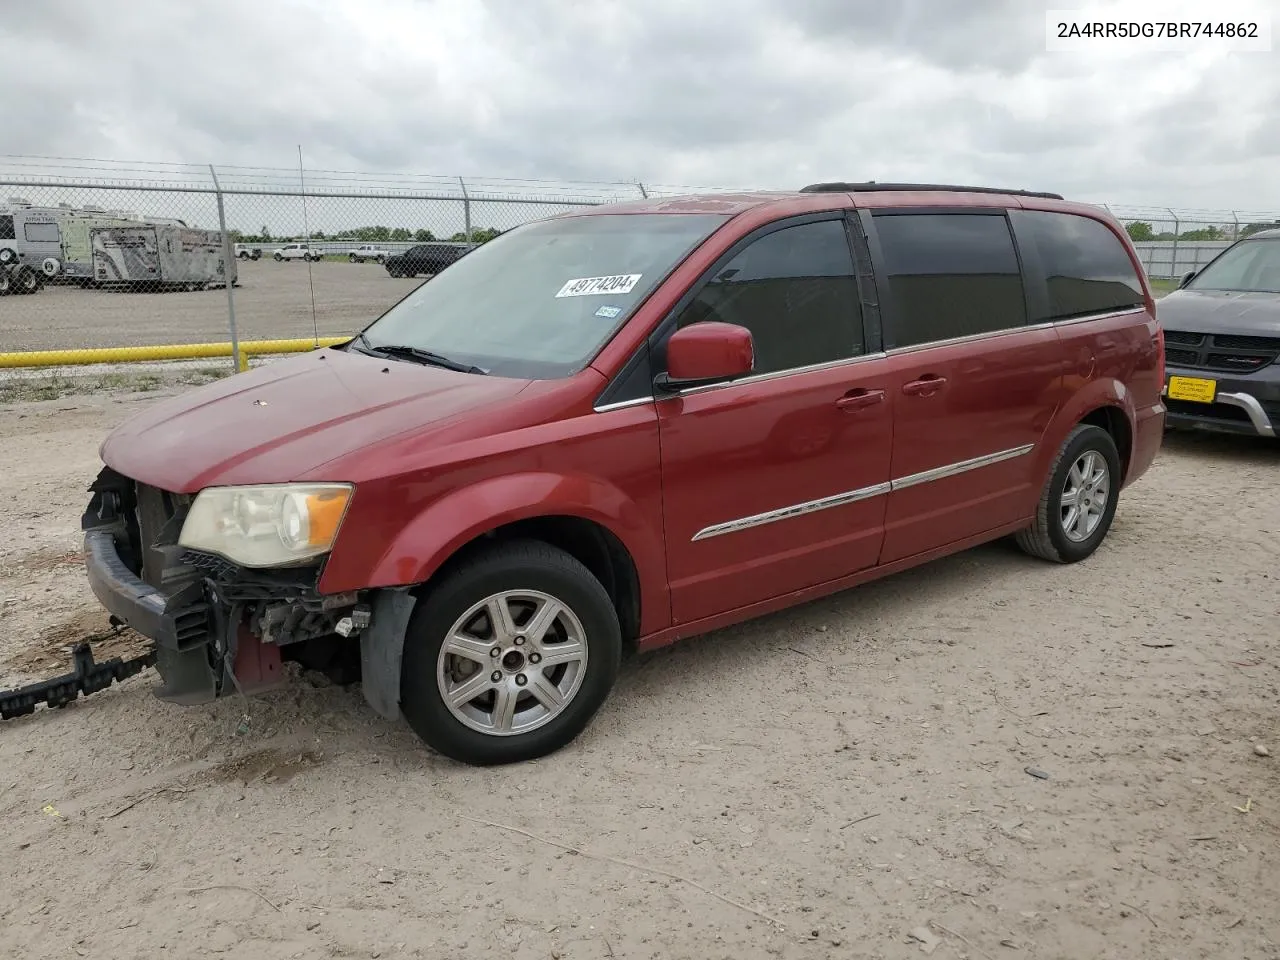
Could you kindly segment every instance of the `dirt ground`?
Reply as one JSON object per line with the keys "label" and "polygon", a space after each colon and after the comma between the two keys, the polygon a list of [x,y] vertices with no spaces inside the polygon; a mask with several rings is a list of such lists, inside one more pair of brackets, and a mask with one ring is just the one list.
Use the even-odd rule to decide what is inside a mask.
{"label": "dirt ground", "polygon": [[[532,765],[488,770],[465,768],[428,753],[404,726],[382,722],[352,690],[301,679],[262,700],[183,709],[153,699],[150,673],[66,708],[0,724],[0,939],[5,957],[237,957],[794,958],[1263,958],[1280,956],[1280,801],[1276,587],[1280,572],[1279,445],[1203,436],[1171,436],[1152,472],[1124,495],[1111,538],[1087,564],[1056,568],[995,544],[822,601],[633,660],[596,722],[574,746]],[[0,520],[0,687],[56,672],[71,638],[103,628],[77,563],[78,521],[103,433],[159,394],[95,395],[0,407],[7,501]]]}
{"label": "dirt ground", "polygon": [[[84,290],[70,285],[48,285],[36,295],[0,297],[0,351],[20,351],[229,341],[226,289],[195,292],[133,293],[105,290]],[[233,290],[240,339],[272,339],[297,338],[345,335],[363,327],[426,279],[394,279],[379,264],[324,261],[310,265],[268,260],[239,262],[240,285]],[[316,302],[313,322],[312,291]]]}

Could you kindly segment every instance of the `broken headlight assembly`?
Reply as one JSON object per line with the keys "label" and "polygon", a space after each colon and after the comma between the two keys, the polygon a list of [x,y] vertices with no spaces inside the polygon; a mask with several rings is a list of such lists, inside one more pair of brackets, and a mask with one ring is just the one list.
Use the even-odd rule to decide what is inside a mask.
{"label": "broken headlight assembly", "polygon": [[263,568],[295,565],[325,554],[331,549],[354,489],[350,484],[319,483],[212,487],[200,491],[189,510],[177,542],[188,549],[216,554],[245,568]]}

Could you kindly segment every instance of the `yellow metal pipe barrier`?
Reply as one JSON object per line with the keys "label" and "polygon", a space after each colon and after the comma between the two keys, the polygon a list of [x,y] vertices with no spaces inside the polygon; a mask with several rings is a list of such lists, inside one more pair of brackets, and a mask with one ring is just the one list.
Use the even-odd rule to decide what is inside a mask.
{"label": "yellow metal pipe barrier", "polygon": [[[232,357],[232,344],[228,342],[135,347],[121,347],[0,353],[0,368],[28,368],[184,360]],[[318,339],[298,339],[241,341],[237,365],[240,370],[248,369],[248,356],[304,352],[348,342],[351,337],[330,337]]]}

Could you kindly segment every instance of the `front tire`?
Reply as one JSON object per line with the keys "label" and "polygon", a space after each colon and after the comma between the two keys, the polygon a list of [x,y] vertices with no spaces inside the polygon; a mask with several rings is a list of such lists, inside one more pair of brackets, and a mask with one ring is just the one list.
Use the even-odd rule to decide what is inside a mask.
{"label": "front tire", "polygon": [[273,255],[273,259],[278,262],[283,261],[284,257],[280,254]]}
{"label": "front tire", "polygon": [[426,591],[410,621],[406,635],[401,678],[401,709],[412,729],[433,749],[457,761],[480,766],[527,761],[555,752],[573,741],[588,725],[614,686],[621,658],[622,642],[618,616],[603,586],[583,564],[565,552],[539,541],[517,541],[489,548],[472,556]]}
{"label": "front tire", "polygon": [[1016,544],[1026,553],[1051,562],[1072,563],[1084,560],[1095,552],[1109,531],[1117,505],[1122,469],[1117,448],[1110,434],[1096,426],[1080,424],[1076,426],[1066,439],[1054,463],[1037,507],[1036,519],[1031,526],[1015,535]]}

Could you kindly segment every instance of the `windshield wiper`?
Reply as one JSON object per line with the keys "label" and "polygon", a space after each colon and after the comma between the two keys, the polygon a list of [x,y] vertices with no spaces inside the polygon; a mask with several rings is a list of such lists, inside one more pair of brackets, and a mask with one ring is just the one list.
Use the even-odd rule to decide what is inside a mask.
{"label": "windshield wiper", "polygon": [[362,333],[357,339],[371,353],[439,367],[460,372],[484,375],[488,372],[477,366],[461,362],[431,351],[408,345],[388,345],[382,344],[372,345]]}

